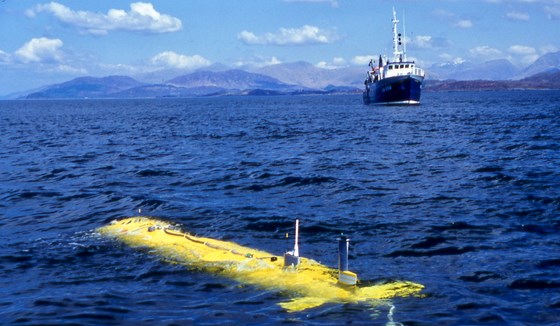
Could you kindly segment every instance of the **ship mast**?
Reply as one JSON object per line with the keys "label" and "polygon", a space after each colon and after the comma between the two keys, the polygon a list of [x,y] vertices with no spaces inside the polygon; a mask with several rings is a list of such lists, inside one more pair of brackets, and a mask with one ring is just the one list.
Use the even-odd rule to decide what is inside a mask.
{"label": "ship mast", "polygon": [[404,10],[403,11],[403,37],[402,41],[403,47],[403,51],[404,61],[408,61],[407,58],[406,40],[406,22]]}
{"label": "ship mast", "polygon": [[401,45],[401,35],[397,30],[397,25],[399,21],[396,16],[396,13],[394,7],[393,10],[393,21],[392,19],[393,27],[392,29],[393,33],[393,53],[394,57],[393,60],[397,62],[399,62],[403,60],[403,52],[400,50],[399,45]]}

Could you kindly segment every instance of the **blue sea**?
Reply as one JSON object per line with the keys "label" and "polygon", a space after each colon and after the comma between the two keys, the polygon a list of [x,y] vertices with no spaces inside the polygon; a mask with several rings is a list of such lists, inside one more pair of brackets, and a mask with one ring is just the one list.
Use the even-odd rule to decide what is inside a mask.
{"label": "blue sea", "polygon": [[[185,99],[0,101],[0,325],[262,325],[279,324],[316,325],[560,325],[560,91],[511,91],[507,92],[424,93],[420,107],[363,107],[360,96],[230,97]],[[288,313],[277,304],[290,299],[289,294],[265,290],[164,260],[144,250],[131,248],[100,236],[95,230],[115,219],[139,215],[147,215],[175,223],[192,234],[222,239],[280,254],[292,246],[292,239],[285,239],[296,218],[300,218],[300,254],[334,267],[337,263],[336,238],[342,232],[350,238],[350,267],[364,283],[408,280],[425,285],[422,297],[397,298],[372,306],[365,304],[328,304],[302,312]]]}

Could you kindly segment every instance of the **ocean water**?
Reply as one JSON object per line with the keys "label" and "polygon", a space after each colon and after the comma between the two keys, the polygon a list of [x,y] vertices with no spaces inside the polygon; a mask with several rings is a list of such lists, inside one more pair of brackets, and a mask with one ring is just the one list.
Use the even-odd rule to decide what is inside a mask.
{"label": "ocean water", "polygon": [[[467,93],[424,93],[421,107],[364,107],[359,96],[245,97],[139,100],[0,101],[0,323],[25,325],[202,324],[402,325],[560,325],[560,91],[514,91]],[[424,297],[396,298],[374,307],[363,304],[329,304],[298,313],[286,313],[277,304],[290,298],[284,293],[265,290],[168,262],[148,253],[100,237],[94,230],[115,219],[137,215],[140,208],[143,214],[181,224],[183,229],[197,235],[223,239],[281,254],[292,245],[285,237],[295,218],[301,219],[301,254],[336,267],[336,238],[342,231],[351,238],[350,268],[365,282],[408,280],[425,285]]]}

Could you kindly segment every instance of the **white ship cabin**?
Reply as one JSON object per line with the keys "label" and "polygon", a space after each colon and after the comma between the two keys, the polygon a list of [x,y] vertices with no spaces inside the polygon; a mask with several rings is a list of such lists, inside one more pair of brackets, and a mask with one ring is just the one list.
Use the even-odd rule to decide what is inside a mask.
{"label": "white ship cabin", "polygon": [[416,66],[415,62],[388,62],[387,64],[381,67],[372,67],[371,71],[368,71],[368,78],[370,82],[375,82],[382,79],[387,78],[401,76],[409,75],[413,75],[422,77],[426,76],[424,70]]}
{"label": "white ship cabin", "polygon": [[413,62],[403,62],[393,63],[389,62],[384,66],[383,73],[383,78],[394,77],[394,76],[413,75],[420,76],[424,77],[424,70],[415,66],[417,65]]}

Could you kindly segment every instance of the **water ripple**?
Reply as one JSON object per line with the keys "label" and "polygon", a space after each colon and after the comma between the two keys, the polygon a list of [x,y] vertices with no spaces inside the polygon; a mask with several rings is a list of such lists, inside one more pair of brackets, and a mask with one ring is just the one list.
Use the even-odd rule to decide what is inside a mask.
{"label": "water ripple", "polygon": [[560,238],[559,150],[560,146],[560,92],[426,93],[422,106],[412,108],[394,107],[365,108],[356,96],[284,97],[77,101],[0,101],[0,282],[4,295],[0,301],[0,320],[8,324],[271,324],[288,323],[317,324],[387,324],[390,306],[326,305],[304,313],[288,314],[275,304],[289,299],[289,295],[257,289],[160,260],[144,252],[100,238],[93,230],[109,221],[141,212],[178,223],[191,233],[231,240],[279,254],[292,246],[293,219],[301,218],[301,253],[335,267],[337,263],[335,239],[343,232],[351,238],[351,266],[365,283],[399,279],[413,280],[426,286],[425,297],[392,301],[394,322],[406,324],[560,324],[560,279],[558,275]]}

